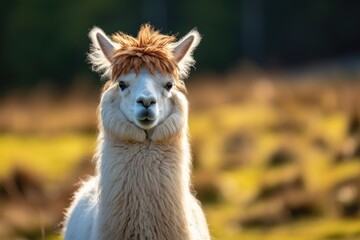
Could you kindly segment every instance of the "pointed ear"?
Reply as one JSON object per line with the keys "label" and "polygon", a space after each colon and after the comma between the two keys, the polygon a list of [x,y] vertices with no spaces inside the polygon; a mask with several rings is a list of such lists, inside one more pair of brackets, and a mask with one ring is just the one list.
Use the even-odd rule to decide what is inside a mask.
{"label": "pointed ear", "polygon": [[201,37],[197,30],[191,30],[187,35],[177,42],[174,45],[172,50],[174,57],[178,64],[180,72],[180,77],[182,78],[186,78],[190,69],[190,67],[194,65],[195,64],[195,60],[193,58],[193,52],[199,43],[201,39]]}
{"label": "pointed ear", "polygon": [[103,77],[108,76],[110,72],[110,68],[112,61],[112,57],[115,51],[119,46],[113,42],[111,40],[100,28],[94,27],[89,34],[90,39],[92,43],[91,44],[90,51],[88,55],[88,59],[92,66],[92,70],[102,74]]}

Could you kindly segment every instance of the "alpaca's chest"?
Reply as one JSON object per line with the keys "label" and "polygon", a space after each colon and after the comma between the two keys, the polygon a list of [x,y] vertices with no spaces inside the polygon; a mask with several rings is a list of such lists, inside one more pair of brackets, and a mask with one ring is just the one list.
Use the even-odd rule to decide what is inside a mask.
{"label": "alpaca's chest", "polygon": [[186,182],[183,178],[183,167],[181,161],[181,156],[177,150],[167,148],[167,150],[150,146],[145,146],[133,145],[135,146],[118,147],[101,156],[99,188],[101,192],[100,197],[100,204],[101,212],[106,216],[103,227],[108,228],[110,232],[125,239],[147,234],[150,239],[161,239],[156,234],[160,232],[164,233],[164,227],[170,229],[166,232],[170,235],[162,239],[175,239],[170,230],[176,229],[180,231],[174,234],[183,234],[184,225],[184,221],[173,217],[175,216],[184,215],[183,203],[186,189]]}
{"label": "alpaca's chest", "polygon": [[120,175],[127,175],[131,172],[135,177],[139,175],[144,175],[148,176],[152,171],[156,177],[166,172],[163,171],[174,171],[186,161],[184,158],[182,149],[178,146],[168,145],[157,145],[150,143],[135,143],[133,144],[105,144],[102,148],[100,154],[99,169],[100,173],[104,173],[107,175],[117,175],[116,179]]}
{"label": "alpaca's chest", "polygon": [[143,194],[142,199],[150,197],[157,199],[162,196],[156,196],[164,191],[164,195],[169,188],[170,192],[172,187],[178,187],[179,182],[183,180],[182,178],[184,167],[184,161],[183,156],[179,150],[174,147],[168,146],[159,146],[140,144],[134,144],[132,145],[119,145],[104,149],[99,166],[100,176],[100,183],[104,189],[110,188],[107,191],[118,191],[114,196],[136,195]]}

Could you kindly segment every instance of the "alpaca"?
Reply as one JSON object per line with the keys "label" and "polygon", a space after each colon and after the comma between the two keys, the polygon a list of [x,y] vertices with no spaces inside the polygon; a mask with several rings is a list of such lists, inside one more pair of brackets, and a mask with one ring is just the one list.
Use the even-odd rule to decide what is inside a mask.
{"label": "alpaca", "polygon": [[99,109],[99,127],[98,146],[96,156],[96,175],[82,184],[66,214],[63,231],[64,239],[122,239],[195,240],[210,239],[207,223],[199,202],[192,194],[190,183],[190,150],[188,140],[188,105],[185,95],[185,86],[182,80],[187,77],[190,67],[195,63],[192,53],[200,41],[200,34],[194,29],[178,42],[174,36],[163,35],[147,24],[142,26],[136,38],[120,32],[115,34],[110,38],[99,28],[93,28],[89,35],[92,42],[92,47],[88,57],[95,71],[102,73],[103,77],[109,78],[102,93]]}

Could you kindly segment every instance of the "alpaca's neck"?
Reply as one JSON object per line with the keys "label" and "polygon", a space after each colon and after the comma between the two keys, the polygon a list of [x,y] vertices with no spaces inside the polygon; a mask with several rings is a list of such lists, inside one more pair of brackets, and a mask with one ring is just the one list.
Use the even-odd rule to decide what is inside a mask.
{"label": "alpaca's neck", "polygon": [[121,239],[188,239],[187,219],[185,214],[186,200],[189,196],[189,158],[186,154],[188,146],[186,141],[172,143],[165,145],[156,144],[151,142],[139,143],[115,143],[105,138],[100,149],[98,168],[100,177],[99,182],[100,196],[99,215],[99,227],[103,230],[99,239],[113,239],[117,237]]}

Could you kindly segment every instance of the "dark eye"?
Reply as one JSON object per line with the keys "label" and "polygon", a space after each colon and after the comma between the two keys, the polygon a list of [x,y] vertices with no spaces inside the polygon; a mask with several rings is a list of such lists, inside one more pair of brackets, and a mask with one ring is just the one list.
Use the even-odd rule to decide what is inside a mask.
{"label": "dark eye", "polygon": [[128,87],[124,81],[119,81],[119,86],[122,91],[124,90]]}
{"label": "dark eye", "polygon": [[164,88],[168,91],[170,91],[173,86],[173,83],[171,82],[167,82],[164,86]]}

